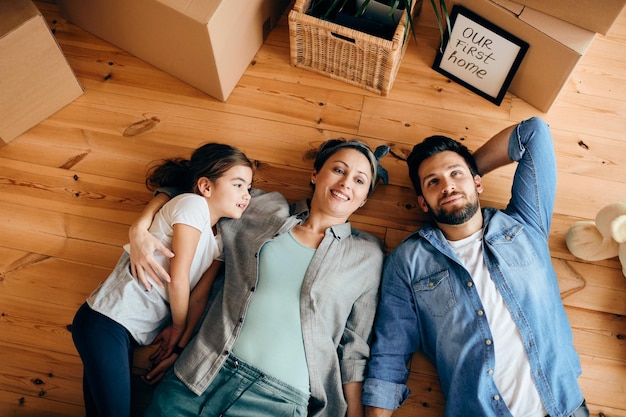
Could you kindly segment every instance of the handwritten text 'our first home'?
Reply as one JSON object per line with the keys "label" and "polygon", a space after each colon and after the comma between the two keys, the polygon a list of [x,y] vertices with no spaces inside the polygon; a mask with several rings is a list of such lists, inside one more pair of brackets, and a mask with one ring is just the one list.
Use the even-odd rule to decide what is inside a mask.
{"label": "handwritten text 'our first home'", "polygon": [[453,46],[454,49],[447,59],[450,62],[466,70],[482,80],[487,74],[487,69],[476,63],[476,61],[489,65],[490,61],[495,61],[494,54],[492,50],[493,40],[485,36],[480,34],[471,27],[467,27],[461,33],[461,38],[454,39]]}

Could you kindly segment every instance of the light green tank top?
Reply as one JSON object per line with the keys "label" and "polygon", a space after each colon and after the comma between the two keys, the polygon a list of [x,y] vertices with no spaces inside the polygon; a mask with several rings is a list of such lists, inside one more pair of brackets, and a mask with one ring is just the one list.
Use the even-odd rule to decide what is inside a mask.
{"label": "light green tank top", "polygon": [[259,260],[259,277],[257,286],[247,311],[241,332],[233,349],[234,355],[262,371],[308,394],[310,392],[308,371],[303,341],[300,314],[300,292],[305,273],[316,250],[299,243],[289,232],[262,246]]}

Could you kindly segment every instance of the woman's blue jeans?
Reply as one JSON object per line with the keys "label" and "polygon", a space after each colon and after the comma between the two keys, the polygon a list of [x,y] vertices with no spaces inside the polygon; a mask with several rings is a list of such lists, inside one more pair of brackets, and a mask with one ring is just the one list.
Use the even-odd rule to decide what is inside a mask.
{"label": "woman's blue jeans", "polygon": [[144,417],[189,417],[193,416],[214,417],[222,416],[253,417],[267,416],[276,417],[303,417],[307,416],[308,400],[308,395],[280,381],[265,374],[231,355],[209,387],[199,396],[187,388],[181,380],[177,378],[171,368],[156,388],[151,402]]}

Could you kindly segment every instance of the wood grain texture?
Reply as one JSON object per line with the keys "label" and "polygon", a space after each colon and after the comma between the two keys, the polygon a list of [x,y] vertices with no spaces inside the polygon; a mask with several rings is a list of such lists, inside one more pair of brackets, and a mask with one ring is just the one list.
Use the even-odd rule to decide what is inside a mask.
{"label": "wood grain texture", "polygon": [[[37,2],[86,94],[0,149],[0,416],[83,416],[81,381],[82,368],[68,329],[77,308],[114,266],[127,239],[128,226],[152,195],[144,186],[145,171],[153,162],[170,156],[186,156],[205,141],[223,141],[243,149],[256,164],[255,186],[269,191],[280,190],[290,201],[307,197],[312,161],[307,155],[323,141],[335,137],[355,137],[374,146],[389,144],[393,152],[381,162],[390,174],[390,185],[378,187],[367,204],[352,217],[355,226],[378,236],[390,251],[427,219],[418,211],[403,159],[415,143],[432,134],[444,134],[461,140],[474,150],[496,132],[527,117],[540,116],[552,126],[558,166],[556,205],[549,243],[563,299],[583,366],[582,386],[593,416],[626,417],[626,282],[617,258],[588,263],[569,254],[564,239],[568,228],[574,221],[593,219],[598,210],[612,201],[626,201],[626,10],[622,13],[607,36],[598,35],[549,112],[542,113],[510,93],[498,107],[431,70],[439,35],[430,7],[425,8],[417,23],[417,42],[411,41],[390,94],[384,97],[290,65],[286,13],[270,34],[226,103],[220,102],[135,57],[65,21],[53,0]],[[445,404],[435,369],[419,352],[412,357],[410,379],[411,397],[393,416],[443,417]],[[483,205],[503,206],[507,203],[513,169],[506,166],[484,177]]]}

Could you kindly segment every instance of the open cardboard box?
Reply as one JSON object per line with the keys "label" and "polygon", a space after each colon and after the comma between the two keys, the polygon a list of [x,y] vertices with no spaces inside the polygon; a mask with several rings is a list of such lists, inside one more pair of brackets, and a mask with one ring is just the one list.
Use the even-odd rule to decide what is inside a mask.
{"label": "open cardboard box", "polygon": [[580,59],[586,51],[595,37],[595,33],[525,6],[508,0],[453,0],[452,4],[460,4],[497,26],[525,41],[529,44],[529,48],[508,89],[512,93],[544,112],[548,111]]}
{"label": "open cardboard box", "polygon": [[286,7],[289,0],[64,0],[57,0],[64,16],[74,24],[222,101],[226,100],[264,41],[265,37],[275,25]]}
{"label": "open cardboard box", "polygon": [[0,147],[6,144],[51,115],[83,94],[83,90],[63,54],[44,18],[31,0],[0,1],[0,90],[1,94],[0,105]]}

